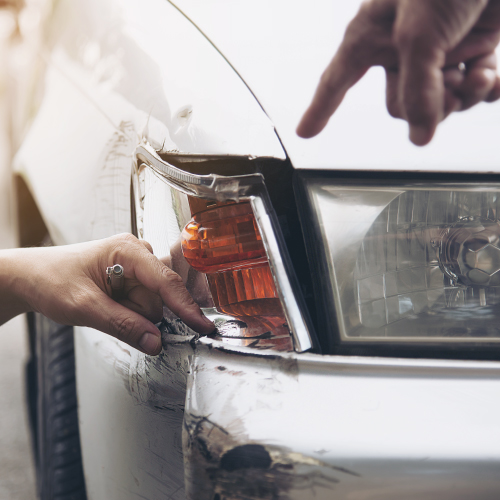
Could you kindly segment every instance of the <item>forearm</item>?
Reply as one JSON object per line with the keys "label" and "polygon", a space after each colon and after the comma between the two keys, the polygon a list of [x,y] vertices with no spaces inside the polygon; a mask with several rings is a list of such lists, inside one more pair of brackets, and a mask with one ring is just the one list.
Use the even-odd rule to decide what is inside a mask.
{"label": "forearm", "polygon": [[30,254],[35,257],[34,253],[29,249],[10,249],[0,251],[0,324],[4,323],[16,316],[32,310],[25,298],[23,292],[27,286],[26,280],[27,275],[26,270],[35,264],[30,258]]}
{"label": "forearm", "polygon": [[[157,355],[161,350],[161,334],[155,324],[161,320],[163,313],[162,302],[189,326],[201,333],[210,333],[215,327],[203,314],[186,289],[180,276],[167,267],[154,256],[150,246],[131,235],[124,234],[97,241],[57,247],[18,249],[0,251],[0,324],[19,314],[30,311],[38,312],[61,324],[94,328],[110,334],[148,354]],[[113,297],[111,288],[107,281],[106,268],[119,263],[125,269],[125,282],[119,298]]]}

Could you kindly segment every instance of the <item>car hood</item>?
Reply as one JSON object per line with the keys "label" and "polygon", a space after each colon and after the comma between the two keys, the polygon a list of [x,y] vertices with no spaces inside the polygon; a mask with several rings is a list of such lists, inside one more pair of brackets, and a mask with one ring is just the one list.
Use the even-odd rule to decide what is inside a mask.
{"label": "car hood", "polygon": [[498,143],[500,132],[500,103],[479,105],[468,111],[452,115],[440,127],[431,144],[422,148],[412,145],[408,139],[408,129],[405,122],[391,118],[385,107],[385,88],[384,73],[381,68],[374,68],[350,91],[324,131],[317,137],[307,140],[297,137],[295,129],[312,96],[320,76],[342,39],[346,26],[361,4],[361,0],[317,0],[313,2],[281,0],[240,0],[236,2],[225,0],[174,0],[174,4],[199,27],[242,77],[273,122],[293,165],[297,168],[468,172],[488,173],[500,171],[500,154]]}

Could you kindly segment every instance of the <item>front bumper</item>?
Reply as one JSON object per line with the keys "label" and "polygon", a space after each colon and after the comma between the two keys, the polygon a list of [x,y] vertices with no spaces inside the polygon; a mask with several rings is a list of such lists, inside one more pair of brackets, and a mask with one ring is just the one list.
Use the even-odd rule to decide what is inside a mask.
{"label": "front bumper", "polygon": [[189,378],[183,441],[186,475],[186,493],[189,500],[238,499],[348,499],[380,498],[386,500],[433,498],[440,499],[497,499],[500,493],[498,470],[500,463],[500,426],[497,421],[500,410],[500,363],[486,362],[419,360],[322,356],[307,354],[280,355],[265,353],[237,352],[205,339],[197,346]]}

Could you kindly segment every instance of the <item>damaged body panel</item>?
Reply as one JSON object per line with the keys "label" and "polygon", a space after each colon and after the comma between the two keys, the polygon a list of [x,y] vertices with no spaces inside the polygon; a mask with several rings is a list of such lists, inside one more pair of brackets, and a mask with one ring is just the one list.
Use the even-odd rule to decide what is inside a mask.
{"label": "damaged body panel", "polygon": [[165,349],[158,357],[152,358],[142,354],[100,332],[86,328],[78,328],[74,339],[78,343],[76,376],[80,388],[78,392],[80,427],[88,499],[108,498],[117,500],[142,498],[184,500],[184,486],[181,434],[187,375],[189,370],[188,356],[192,351],[190,344],[173,345],[165,343]]}
{"label": "damaged body panel", "polygon": [[[65,0],[53,3],[53,12],[47,15],[46,40],[36,53],[37,67],[44,67],[43,77],[35,75],[37,92],[19,97],[30,101],[24,106],[33,113],[22,126],[29,129],[14,160],[15,170],[26,182],[55,244],[71,244],[131,231],[131,209],[130,186],[136,147],[145,140],[157,151],[221,156],[285,158],[285,154],[271,122],[244,83],[204,36],[179,11],[166,1],[93,0],[87,1]],[[184,486],[181,435],[190,343],[182,344],[164,334],[164,351],[157,360],[148,358],[102,333],[85,328],[75,328],[75,345],[82,454],[88,499],[120,500],[141,498],[183,500]]]}
{"label": "damaged body panel", "polygon": [[[186,468],[186,493],[189,500],[319,499],[376,498],[387,500],[434,498],[445,500],[475,498],[494,499],[498,491],[497,470],[500,460],[497,444],[500,434],[496,420],[500,372],[497,363],[390,360],[296,354],[255,354],[249,350],[230,348],[207,339],[197,344],[189,376],[183,433],[183,445]],[[481,399],[481,408],[468,404],[473,398]]]}

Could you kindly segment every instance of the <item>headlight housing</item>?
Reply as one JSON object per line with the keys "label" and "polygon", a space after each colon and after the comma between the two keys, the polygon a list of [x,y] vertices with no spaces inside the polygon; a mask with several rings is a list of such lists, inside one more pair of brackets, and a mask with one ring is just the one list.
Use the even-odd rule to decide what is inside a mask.
{"label": "headlight housing", "polygon": [[[241,175],[199,174],[180,169],[162,159],[148,144],[141,144],[136,151],[137,163],[132,174],[133,216],[134,234],[150,242],[155,254],[181,277],[192,297],[216,325],[215,340],[235,346],[303,352],[315,348],[315,341],[298,283],[279,224],[264,183],[264,175],[258,172]],[[181,334],[186,329],[170,311],[164,310],[165,320],[174,334]],[[188,164],[202,164],[194,170],[212,169],[202,158],[191,157]],[[231,158],[216,159],[219,163],[231,162]],[[233,164],[231,171],[237,170]]]}
{"label": "headlight housing", "polygon": [[317,277],[317,298],[323,323],[319,335],[326,334],[329,340],[329,349],[357,345],[414,346],[446,349],[462,346],[466,349],[500,345],[500,183],[443,182],[410,182],[403,180],[344,178],[338,175],[312,172],[299,174],[297,185],[302,204],[302,219],[311,260]]}

